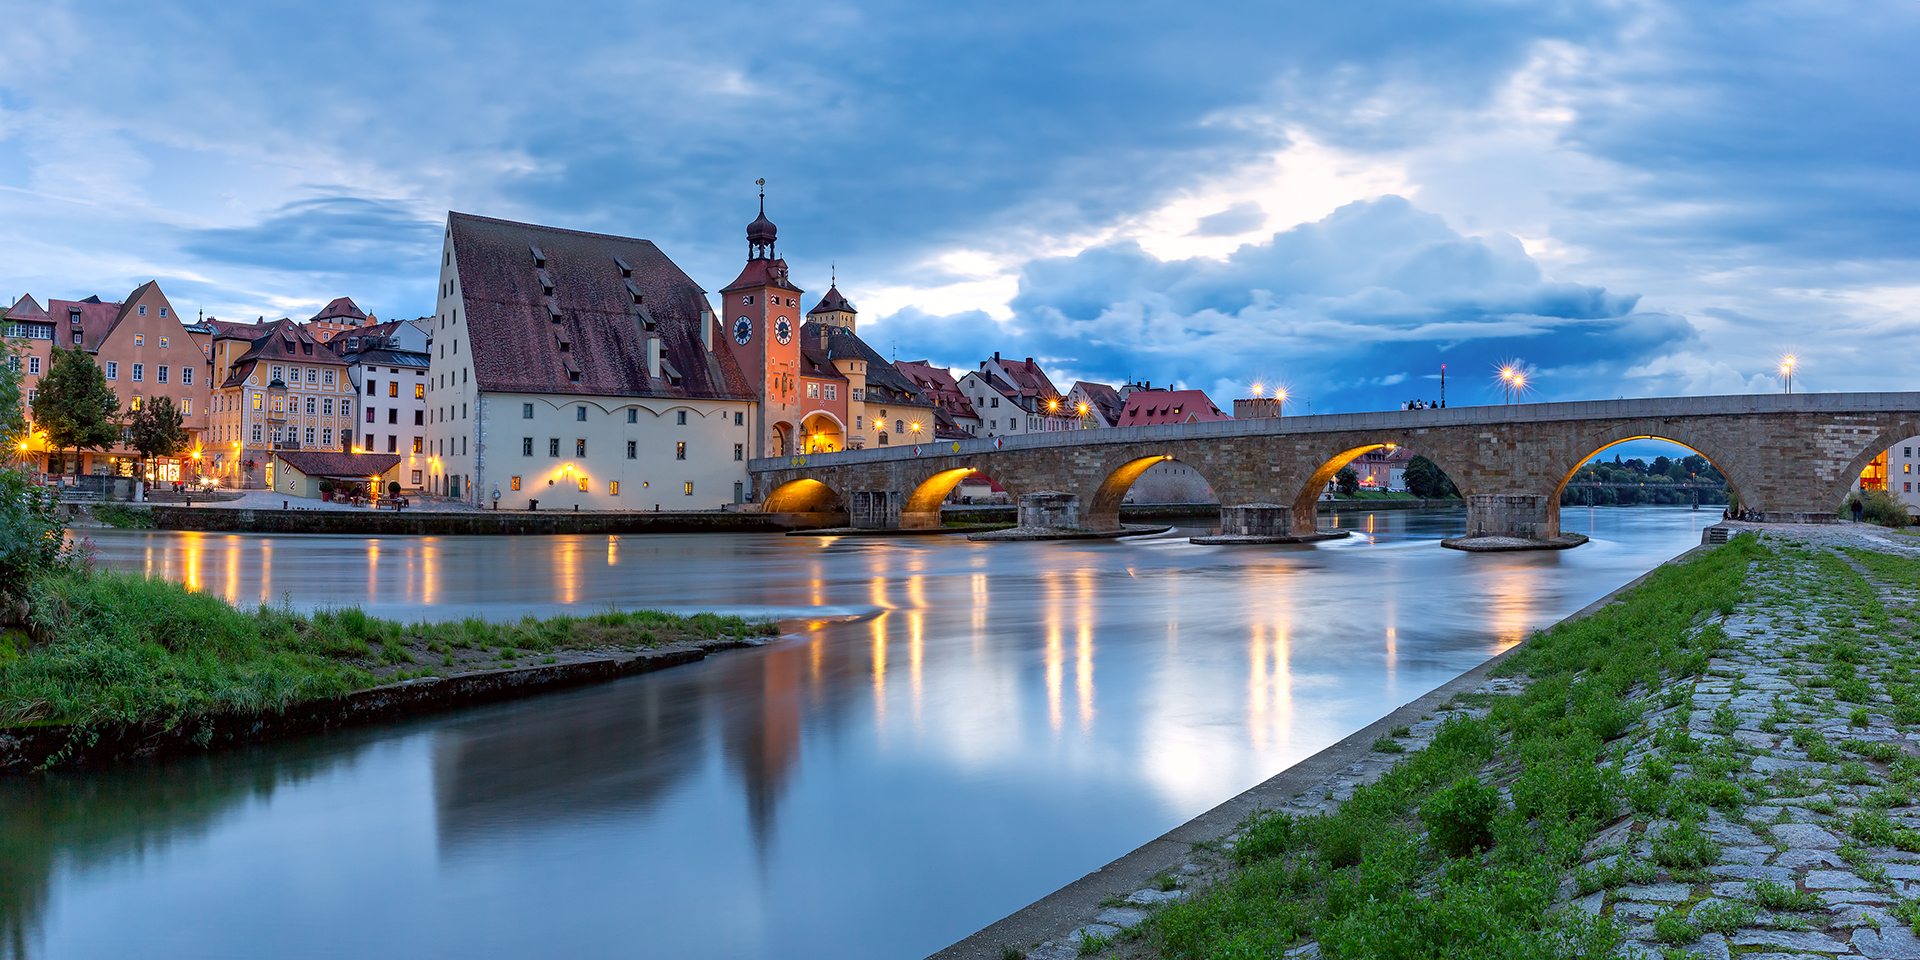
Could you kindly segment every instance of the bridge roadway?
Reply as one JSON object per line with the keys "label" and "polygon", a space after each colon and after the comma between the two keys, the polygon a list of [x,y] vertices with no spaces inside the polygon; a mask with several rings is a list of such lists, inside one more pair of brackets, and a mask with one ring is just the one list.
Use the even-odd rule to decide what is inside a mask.
{"label": "bridge roadway", "polygon": [[1710,460],[1727,479],[1741,506],[1772,522],[1829,522],[1861,471],[1880,452],[1920,432],[1920,392],[1741,395],[1547,403],[1252,419],[1034,434],[757,459],[748,463],[756,499],[768,513],[812,514],[827,523],[845,512],[856,526],[937,528],[941,503],[961,479],[977,471],[1018,497],[1052,491],[1077,497],[1079,527],[1118,530],[1120,504],[1133,481],[1154,464],[1174,459],[1202,473],[1223,505],[1276,504],[1292,532],[1314,531],[1314,503],[1338,469],[1370,450],[1402,446],[1433,461],[1450,476],[1468,502],[1467,535],[1553,540],[1559,536],[1559,493],[1579,466],[1610,445],[1653,437],[1683,444]]}

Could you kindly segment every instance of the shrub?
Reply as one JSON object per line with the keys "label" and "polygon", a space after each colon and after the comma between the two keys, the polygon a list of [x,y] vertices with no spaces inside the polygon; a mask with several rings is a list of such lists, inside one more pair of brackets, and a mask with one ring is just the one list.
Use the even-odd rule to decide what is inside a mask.
{"label": "shrub", "polygon": [[1823,897],[1816,893],[1798,890],[1774,881],[1757,880],[1748,882],[1748,896],[1761,908],[1771,910],[1806,911],[1824,910],[1827,906]]}
{"label": "shrub", "polygon": [[1652,842],[1654,860],[1661,865],[1676,869],[1699,869],[1715,861],[1721,850],[1699,827],[1696,821],[1685,820],[1663,830]]}
{"label": "shrub", "polygon": [[1843,512],[1850,514],[1853,504],[1858,503],[1862,506],[1862,518],[1868,522],[1887,527],[1900,528],[1908,525],[1910,516],[1906,505],[1885,490],[1866,490],[1853,492],[1843,505]]}
{"label": "shrub", "polygon": [[1475,776],[1467,776],[1436,792],[1420,807],[1420,816],[1435,847],[1451,857],[1464,857],[1493,844],[1492,823],[1501,806],[1498,788],[1481,783]]}
{"label": "shrub", "polygon": [[1692,917],[1693,924],[1702,932],[1716,932],[1730,936],[1739,929],[1752,923],[1756,917],[1755,911],[1747,905],[1732,901],[1722,901],[1697,907]]}

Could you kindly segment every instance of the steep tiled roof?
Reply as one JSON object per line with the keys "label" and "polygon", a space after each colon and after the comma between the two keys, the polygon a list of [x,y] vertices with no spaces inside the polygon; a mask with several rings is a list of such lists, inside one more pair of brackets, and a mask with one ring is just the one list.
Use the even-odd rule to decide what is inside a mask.
{"label": "steep tiled roof", "polygon": [[1116,426],[1123,412],[1124,404],[1115,388],[1106,384],[1083,381],[1077,381],[1069,395],[1077,392],[1084,396],[1096,409],[1107,426]]}
{"label": "steep tiled roof", "polygon": [[[464,306],[462,320],[480,390],[492,391],[724,399],[752,398],[754,391],[727,350],[707,351],[701,335],[710,307],[703,290],[650,241],[573,231],[455,213],[448,216]],[[660,336],[664,366],[678,373],[680,383],[648,377],[647,336]],[[545,298],[530,250],[539,247],[556,294]],[[560,310],[562,322],[551,322],[550,307]],[[619,262],[629,265],[633,276],[623,277]],[[558,350],[564,336],[570,352]],[[653,330],[641,329],[651,319]]]}
{"label": "steep tiled roof", "polygon": [[216,338],[237,338],[251,341],[264,334],[265,325],[258,322],[241,322],[221,320],[213,317],[206,317],[203,322],[214,330]]}
{"label": "steep tiled roof", "polygon": [[1217,408],[1202,390],[1140,390],[1130,394],[1125,402],[1125,408],[1119,426],[1218,421],[1233,418]]}
{"label": "steep tiled roof", "polygon": [[30,295],[24,295],[4,312],[8,319],[19,321],[27,320],[40,321],[46,321],[51,318]]}
{"label": "steep tiled roof", "polygon": [[782,259],[754,259],[748,261],[741,274],[720,292],[764,286],[774,286],[797,293],[803,292],[789,277],[786,262]]}
{"label": "steep tiled roof", "polygon": [[[82,332],[82,346],[89,352],[97,352],[100,344],[112,327],[121,309],[121,303],[104,303],[95,295],[80,301],[50,300],[47,311],[56,324],[55,342],[64,348],[74,347],[70,331],[78,329]],[[77,329],[70,323],[71,315],[76,311],[80,313],[81,323]]]}
{"label": "steep tiled roof", "polygon": [[[803,340],[801,347],[801,376],[816,379],[845,381],[847,379],[831,362],[831,354],[817,345],[817,333],[813,340]],[[802,337],[806,336],[806,328],[809,324],[803,326]]]}
{"label": "steep tiled roof", "polygon": [[1030,357],[1022,361],[996,358],[1000,366],[1021,397],[1040,398],[1060,396],[1060,392],[1054,386],[1036,362]]}
{"label": "steep tiled roof", "polygon": [[857,313],[853,305],[838,291],[837,286],[832,286],[816,306],[808,312],[809,316],[820,313],[835,312]]}
{"label": "steep tiled roof", "polygon": [[367,319],[367,315],[347,296],[334,299],[308,321],[333,320],[346,320],[363,321]]}
{"label": "steep tiled roof", "polygon": [[282,318],[263,327],[247,352],[235,359],[229,376],[221,387],[232,387],[244,384],[255,363],[281,361],[291,363],[340,364],[345,362],[298,323],[288,318]]}
{"label": "steep tiled roof", "polygon": [[895,368],[933,401],[947,420],[956,421],[962,418],[978,419],[978,415],[967,396],[958,389],[957,382],[949,370],[932,365],[928,360],[916,361],[900,361],[894,364]]}
{"label": "steep tiled roof", "polygon": [[885,402],[901,405],[931,407],[935,405],[931,398],[923,394],[918,386],[851,330],[834,325],[809,321],[802,324],[803,345],[819,343],[823,331],[828,335],[828,352],[833,359],[857,359],[866,363],[866,397],[869,402]]}
{"label": "steep tiled roof", "polygon": [[355,479],[366,479],[383,474],[401,462],[402,456],[394,454],[350,453],[302,450],[277,452],[278,458],[307,476]]}

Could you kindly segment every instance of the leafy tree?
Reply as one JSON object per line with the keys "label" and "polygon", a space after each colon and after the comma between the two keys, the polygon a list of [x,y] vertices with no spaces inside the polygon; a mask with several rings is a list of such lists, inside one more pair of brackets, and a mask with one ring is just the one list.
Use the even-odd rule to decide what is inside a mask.
{"label": "leafy tree", "polygon": [[34,421],[47,434],[49,445],[64,455],[67,450],[106,449],[117,437],[116,424],[119,408],[118,398],[107,385],[103,373],[83,349],[67,350],[55,347],[49,371],[39,380],[31,408]]}
{"label": "leafy tree", "polygon": [[1439,499],[1460,496],[1452,480],[1428,458],[1416,455],[1409,462],[1403,473],[1403,479],[1409,491],[1424,499]]}
{"label": "leafy tree", "polygon": [[161,396],[150,399],[127,417],[132,447],[140,452],[143,461],[159,457],[171,457],[184,447],[191,435],[183,426],[183,418],[170,397]]}
{"label": "leafy tree", "polygon": [[1655,458],[1651,466],[1651,472],[1657,474],[1665,475],[1669,474],[1671,463],[1668,457],[1663,455]]}
{"label": "leafy tree", "polygon": [[1339,492],[1343,495],[1351,496],[1357,491],[1359,484],[1358,472],[1350,465],[1341,468],[1336,475],[1336,486]]}

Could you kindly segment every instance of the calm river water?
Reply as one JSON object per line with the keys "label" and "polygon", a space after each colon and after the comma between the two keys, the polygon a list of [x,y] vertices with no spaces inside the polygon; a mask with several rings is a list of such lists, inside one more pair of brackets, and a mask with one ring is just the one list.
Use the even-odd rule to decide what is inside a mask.
{"label": "calm river water", "polygon": [[110,532],[95,537],[105,564],[174,578],[241,603],[350,604],[390,617],[501,617],[612,605],[727,610],[819,619],[772,645],[616,683],[388,726],[113,772],[0,781],[0,956],[209,958],[486,957],[916,958],[927,955],[1244,790],[1689,547],[1719,510],[1636,507],[1568,510],[1564,526],[1596,538],[1575,551],[1470,555],[1437,546],[1464,523],[1458,511],[1345,516],[1354,539],[1297,547],[1200,547],[1172,537],[1107,542],[978,544],[951,537],[817,539],[758,535],[385,539]]}

